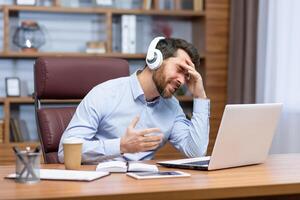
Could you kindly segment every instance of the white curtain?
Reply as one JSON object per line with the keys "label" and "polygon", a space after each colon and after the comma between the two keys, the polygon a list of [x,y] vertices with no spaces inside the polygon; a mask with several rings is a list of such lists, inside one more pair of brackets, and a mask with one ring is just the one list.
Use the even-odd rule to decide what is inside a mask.
{"label": "white curtain", "polygon": [[300,152],[300,0],[261,0],[259,6],[258,36],[257,73],[257,93],[256,95],[258,103],[265,102],[283,102],[283,110],[279,125],[272,144],[271,153],[289,153]]}

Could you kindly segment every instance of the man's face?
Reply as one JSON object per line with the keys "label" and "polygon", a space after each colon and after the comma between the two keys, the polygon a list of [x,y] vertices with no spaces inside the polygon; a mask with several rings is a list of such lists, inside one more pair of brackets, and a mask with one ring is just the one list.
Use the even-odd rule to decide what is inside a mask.
{"label": "man's face", "polygon": [[174,93],[185,83],[188,75],[186,70],[185,70],[181,67],[181,63],[183,63],[187,64],[186,60],[190,60],[191,62],[191,59],[187,53],[183,50],[182,49],[178,49],[175,53],[176,57],[171,57],[163,61],[162,65],[157,70],[153,72],[153,74],[152,78],[159,93],[163,98],[171,98]]}

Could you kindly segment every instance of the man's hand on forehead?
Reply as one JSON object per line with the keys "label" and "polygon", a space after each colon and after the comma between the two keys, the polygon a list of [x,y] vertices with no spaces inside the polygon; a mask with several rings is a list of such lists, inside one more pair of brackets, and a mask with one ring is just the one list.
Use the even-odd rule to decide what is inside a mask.
{"label": "man's hand on forehead", "polygon": [[195,67],[193,63],[190,59],[181,58],[177,57],[171,57],[169,58],[170,62],[171,62],[183,68],[184,69],[189,70],[187,69],[195,68]]}

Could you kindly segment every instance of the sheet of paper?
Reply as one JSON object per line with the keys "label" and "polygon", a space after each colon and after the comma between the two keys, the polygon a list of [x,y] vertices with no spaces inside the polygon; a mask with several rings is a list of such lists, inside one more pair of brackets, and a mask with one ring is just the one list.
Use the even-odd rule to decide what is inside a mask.
{"label": "sheet of paper", "polygon": [[[41,179],[58,180],[69,180],[86,181],[90,181],[109,175],[109,172],[93,171],[87,171],[71,170],[67,170],[49,169],[41,169],[40,172],[40,177]],[[10,174],[5,178],[16,178],[16,174]]]}

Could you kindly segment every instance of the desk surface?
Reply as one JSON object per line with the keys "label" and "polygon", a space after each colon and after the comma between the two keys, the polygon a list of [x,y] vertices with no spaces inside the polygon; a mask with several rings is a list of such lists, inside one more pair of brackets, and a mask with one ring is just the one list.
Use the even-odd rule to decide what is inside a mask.
{"label": "desk surface", "polygon": [[[92,199],[157,199],[166,199],[170,200],[183,199],[207,199],[237,197],[242,197],[272,195],[279,195],[300,194],[300,154],[282,154],[280,155],[271,155],[264,164],[222,170],[206,172],[208,171],[181,170],[192,174],[192,177],[182,178],[159,179],[143,180],[136,180],[129,177],[124,174],[112,174],[106,177],[90,182],[54,181],[42,181],[37,184],[29,185],[17,183],[13,180],[3,179],[8,174],[14,172],[14,167],[10,166],[0,166],[0,199]],[[44,165],[44,168],[63,168],[63,165]],[[95,169],[95,166],[83,166],[84,169],[89,170]],[[160,167],[161,171],[167,168]]]}

